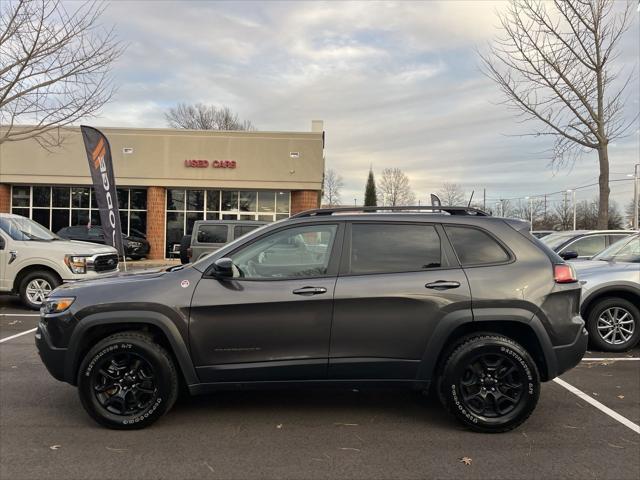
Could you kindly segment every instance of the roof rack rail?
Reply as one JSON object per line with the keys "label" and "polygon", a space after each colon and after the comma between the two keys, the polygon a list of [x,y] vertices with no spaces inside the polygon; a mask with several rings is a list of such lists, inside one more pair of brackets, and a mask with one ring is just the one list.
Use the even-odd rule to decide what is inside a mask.
{"label": "roof rack rail", "polygon": [[291,216],[290,218],[295,218],[331,215],[338,213],[362,212],[365,213],[391,212],[416,211],[429,211],[435,213],[445,212],[451,215],[463,215],[490,216],[487,212],[471,207],[449,206],[359,206],[352,207],[335,207],[307,210]]}

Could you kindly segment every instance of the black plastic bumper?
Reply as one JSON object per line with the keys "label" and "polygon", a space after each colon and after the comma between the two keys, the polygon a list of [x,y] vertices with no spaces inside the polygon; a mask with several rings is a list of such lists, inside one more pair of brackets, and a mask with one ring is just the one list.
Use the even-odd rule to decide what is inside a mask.
{"label": "black plastic bumper", "polygon": [[588,342],[588,335],[587,331],[583,326],[578,333],[575,339],[571,344],[554,347],[553,350],[556,361],[556,376],[557,376],[578,365],[582,359],[586,351]]}
{"label": "black plastic bumper", "polygon": [[57,348],[53,346],[45,325],[39,322],[35,335],[35,342],[41,359],[51,375],[58,380],[63,381],[67,381],[64,377],[65,359],[67,348]]}

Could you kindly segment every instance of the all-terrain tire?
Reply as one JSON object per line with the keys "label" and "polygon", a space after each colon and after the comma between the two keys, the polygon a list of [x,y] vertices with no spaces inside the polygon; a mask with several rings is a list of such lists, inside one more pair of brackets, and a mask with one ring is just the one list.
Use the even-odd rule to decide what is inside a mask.
{"label": "all-terrain tire", "polygon": [[462,340],[447,357],[443,364],[438,382],[439,396],[446,409],[467,427],[478,432],[493,433],[505,432],[514,429],[526,421],[535,408],[540,394],[540,377],[536,363],[525,349],[521,345],[509,338],[498,334],[476,334]]}
{"label": "all-terrain tire", "polygon": [[149,426],[170,410],[177,398],[179,387],[178,375],[173,361],[169,353],[148,334],[135,331],[128,331],[115,334],[105,338],[92,347],[83,360],[78,371],[78,389],[81,402],[88,414],[101,425],[114,429],[139,429]]}

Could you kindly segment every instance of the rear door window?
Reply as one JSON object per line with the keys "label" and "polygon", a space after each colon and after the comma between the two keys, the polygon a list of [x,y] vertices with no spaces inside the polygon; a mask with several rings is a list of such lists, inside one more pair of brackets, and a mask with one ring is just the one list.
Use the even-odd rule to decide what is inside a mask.
{"label": "rear door window", "polygon": [[498,242],[487,233],[477,228],[450,225],[445,227],[448,236],[454,248],[460,262],[464,266],[472,266],[504,263],[510,260],[509,254],[505,250]]}
{"label": "rear door window", "polygon": [[430,225],[400,224],[375,224],[353,223],[351,231],[351,241],[349,274],[389,273],[410,272],[441,267],[441,245],[440,238],[434,226]]}
{"label": "rear door window", "polygon": [[238,238],[256,229],[259,225],[238,225],[234,226],[234,239]]}
{"label": "rear door window", "polygon": [[227,235],[228,229],[227,225],[200,225],[198,229],[197,238],[197,243],[227,243]]}
{"label": "rear door window", "polygon": [[605,235],[593,235],[589,236],[583,237],[575,241],[564,248],[562,252],[573,251],[577,252],[579,257],[591,257],[603,250],[606,246],[605,241]]}

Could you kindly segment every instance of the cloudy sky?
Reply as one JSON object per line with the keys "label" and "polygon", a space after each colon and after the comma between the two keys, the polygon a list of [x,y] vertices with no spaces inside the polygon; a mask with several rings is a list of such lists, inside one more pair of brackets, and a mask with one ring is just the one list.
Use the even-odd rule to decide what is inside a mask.
{"label": "cloudy sky", "polygon": [[[327,167],[337,170],[344,178],[343,203],[362,202],[365,179],[370,165],[377,174],[385,167],[399,167],[409,175],[413,189],[422,202],[445,182],[456,182],[480,196],[486,187],[488,204],[500,199],[552,192],[597,182],[597,155],[587,155],[571,168],[557,171],[549,167],[546,140],[515,136],[528,128],[517,123],[512,111],[498,103],[501,98],[496,86],[480,73],[477,53],[496,35],[496,11],[506,6],[500,1],[441,1],[364,3],[318,2],[202,2],[110,1],[105,16],[105,24],[115,23],[119,37],[130,45],[113,72],[120,89],[116,98],[94,123],[106,126],[165,127],[163,112],[178,102],[198,102],[230,106],[244,119],[249,119],[261,130],[309,130],[312,118],[325,120]],[[634,11],[633,22],[621,45],[619,64],[635,71],[625,113],[630,119],[640,111],[638,73],[640,36],[638,13]],[[625,179],[640,156],[640,131],[637,121],[627,137],[610,146],[612,179]],[[632,181],[612,183],[613,198],[624,204],[631,199]],[[578,199],[595,197],[596,187],[579,190]]]}

